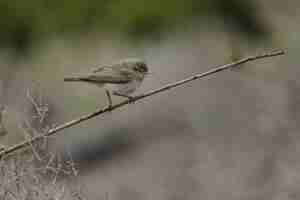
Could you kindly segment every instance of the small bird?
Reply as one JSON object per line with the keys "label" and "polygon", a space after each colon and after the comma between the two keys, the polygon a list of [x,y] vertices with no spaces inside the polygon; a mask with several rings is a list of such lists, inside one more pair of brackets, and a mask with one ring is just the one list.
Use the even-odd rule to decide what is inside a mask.
{"label": "small bird", "polygon": [[90,83],[98,86],[99,87],[105,87],[106,94],[108,98],[109,106],[111,108],[112,104],[111,94],[128,98],[129,100],[133,100],[130,94],[134,92],[141,84],[145,77],[148,73],[148,67],[144,61],[140,59],[132,58],[130,59],[122,60],[117,63],[109,65],[104,65],[92,70],[89,74],[72,77],[68,77],[64,78],[64,81],[76,81]]}

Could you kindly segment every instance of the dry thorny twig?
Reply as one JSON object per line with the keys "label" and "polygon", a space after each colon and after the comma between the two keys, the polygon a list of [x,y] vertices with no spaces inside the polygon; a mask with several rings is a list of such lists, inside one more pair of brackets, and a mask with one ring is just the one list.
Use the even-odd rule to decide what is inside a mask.
{"label": "dry thorny twig", "polygon": [[254,56],[247,57],[243,59],[227,64],[216,67],[206,72],[197,74],[184,79],[173,83],[167,84],[157,89],[151,90],[143,94],[135,96],[130,100],[126,100],[118,104],[116,104],[111,107],[102,108],[97,110],[96,111],[86,115],[84,115],[78,118],[62,124],[55,127],[49,130],[43,135],[39,135],[32,137],[32,138],[20,143],[6,149],[0,153],[0,157],[7,157],[12,154],[21,149],[39,141],[44,138],[55,134],[58,132],[87,120],[100,115],[104,113],[110,112],[133,102],[135,102],[145,98],[171,89],[187,83],[216,73],[225,70],[233,68],[245,63],[260,59],[277,56],[285,54],[282,50],[277,50],[266,53]]}
{"label": "dry thorny twig", "polygon": [[[71,188],[70,184],[65,181],[69,180],[57,181],[62,177],[69,177],[76,180],[78,179],[78,171],[70,153],[68,154],[69,160],[64,161],[59,153],[55,153],[48,151],[47,147],[38,143],[30,143],[30,146],[33,153],[24,155],[19,154],[15,154],[15,156],[10,159],[0,159],[0,199],[30,199],[34,200],[47,199],[55,199],[59,200],[66,199],[84,199],[82,193],[80,182],[76,181],[75,188]],[[27,92],[27,98],[34,108],[31,118],[38,121],[42,131],[47,126],[45,120],[48,116],[45,108],[49,106],[43,101],[41,101],[42,97],[36,97],[29,89]],[[33,131],[37,133],[41,130],[36,130],[31,124],[31,119],[25,121],[22,127],[24,131],[24,135],[30,140]],[[39,133],[38,137],[43,137],[43,133]]]}

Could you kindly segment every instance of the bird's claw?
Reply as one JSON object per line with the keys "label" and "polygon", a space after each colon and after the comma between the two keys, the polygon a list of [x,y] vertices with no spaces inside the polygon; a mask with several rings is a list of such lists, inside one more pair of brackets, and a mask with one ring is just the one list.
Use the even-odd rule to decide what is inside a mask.
{"label": "bird's claw", "polygon": [[130,104],[131,104],[135,103],[135,99],[136,98],[129,96],[127,97]]}
{"label": "bird's claw", "polygon": [[127,98],[130,104],[134,103],[136,101],[135,97],[134,97],[127,95],[121,94],[116,92],[112,93],[117,96],[123,97]]}
{"label": "bird's claw", "polygon": [[112,110],[112,106],[113,108],[112,104],[110,104],[105,108],[108,110]]}

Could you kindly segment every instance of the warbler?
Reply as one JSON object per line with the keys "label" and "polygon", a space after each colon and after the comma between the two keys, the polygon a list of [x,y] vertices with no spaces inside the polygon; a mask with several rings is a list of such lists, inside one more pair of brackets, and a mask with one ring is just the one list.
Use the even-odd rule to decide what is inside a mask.
{"label": "warbler", "polygon": [[94,69],[89,73],[85,75],[81,75],[73,77],[68,77],[64,78],[64,81],[75,81],[84,82],[96,85],[100,87],[105,87],[106,94],[108,98],[109,105],[111,108],[112,104],[111,94],[128,98],[130,100],[132,100],[132,96],[129,95],[134,92],[140,86],[148,72],[148,67],[144,61],[140,59],[134,58],[123,60],[113,64],[109,65],[104,65]]}

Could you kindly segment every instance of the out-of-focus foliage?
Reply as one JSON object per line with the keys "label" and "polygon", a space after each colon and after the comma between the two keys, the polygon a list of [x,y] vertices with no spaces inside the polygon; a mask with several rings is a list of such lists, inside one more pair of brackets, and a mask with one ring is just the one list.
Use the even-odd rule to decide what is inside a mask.
{"label": "out-of-focus foliage", "polygon": [[117,31],[126,34],[134,39],[142,39],[146,37],[157,38],[166,31],[170,31],[175,26],[182,25],[190,21],[199,21],[199,19],[211,20],[220,19],[229,24],[235,29],[248,36],[265,35],[266,31],[257,15],[259,11],[254,1],[246,1],[232,0],[228,1],[218,0],[156,0],[128,0],[124,1],[112,0],[91,0],[87,1],[77,0],[28,0],[24,1],[14,0],[0,0],[0,37],[1,47],[5,46],[12,47],[20,52],[26,50],[32,43],[51,36],[59,34],[76,34],[86,32],[93,30],[106,31]]}
{"label": "out-of-focus foliage", "polygon": [[269,31],[269,27],[265,24],[261,18],[260,14],[261,14],[259,7],[253,3],[253,1],[228,0],[228,1],[216,0],[215,6],[216,6],[217,13],[224,21],[229,27],[228,28],[232,30],[242,34],[247,37],[253,39],[266,39],[266,36],[270,34]]}

